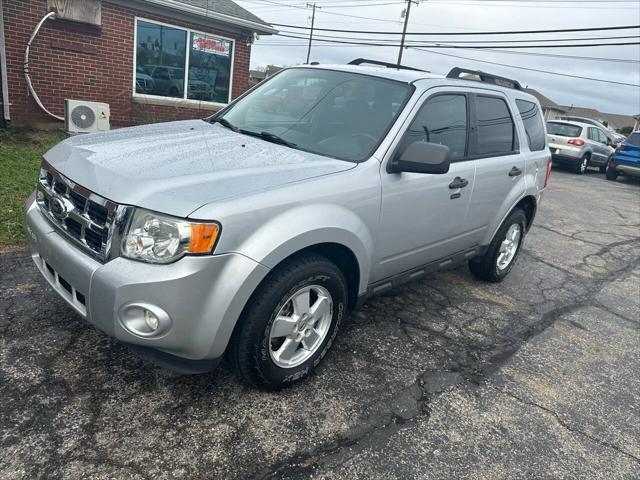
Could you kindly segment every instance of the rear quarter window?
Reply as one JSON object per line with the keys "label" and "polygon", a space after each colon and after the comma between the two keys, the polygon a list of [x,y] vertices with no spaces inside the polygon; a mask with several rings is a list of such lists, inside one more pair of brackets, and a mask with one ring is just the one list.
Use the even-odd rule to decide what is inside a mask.
{"label": "rear quarter window", "polygon": [[539,110],[535,103],[517,99],[516,104],[520,115],[524,125],[530,150],[533,151],[537,151],[544,150],[546,145],[546,139],[543,120]]}

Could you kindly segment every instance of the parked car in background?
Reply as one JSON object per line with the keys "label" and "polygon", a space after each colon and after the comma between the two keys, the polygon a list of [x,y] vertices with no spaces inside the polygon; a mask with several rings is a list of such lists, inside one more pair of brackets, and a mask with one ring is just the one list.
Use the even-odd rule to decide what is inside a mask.
{"label": "parked car in background", "polygon": [[604,131],[610,141],[611,145],[615,147],[617,145],[623,141],[626,137],[624,135],[620,135],[602,123],[596,120],[590,118],[575,116],[566,115],[559,118],[561,120],[576,121],[576,122],[585,123],[596,126],[597,127]]}
{"label": "parked car in background", "polygon": [[[147,65],[145,70],[154,82],[154,89],[153,94],[181,98],[183,97],[183,90],[185,73],[185,69],[177,67],[162,66],[156,65]],[[188,94],[186,98],[200,100],[211,100],[213,92],[213,86],[200,80],[191,79],[188,83]]]}
{"label": "parked car in background", "polygon": [[136,71],[136,92],[146,94],[153,94],[156,88],[155,83],[152,77],[144,72],[140,67]]}
{"label": "parked car in background", "polygon": [[612,133],[611,136],[614,146],[616,146],[625,141],[627,137],[624,135],[617,133]]}
{"label": "parked car in background", "polygon": [[606,171],[606,178],[609,180],[616,180],[619,175],[636,177],[640,177],[640,131],[636,131],[631,133],[627,139],[619,145],[611,159],[609,160]]}
{"label": "parked car in background", "polygon": [[590,124],[571,121],[554,120],[547,122],[547,131],[550,151],[551,151],[553,162],[571,167],[575,173],[582,174],[590,167],[598,167],[601,173],[604,173],[608,162],[614,151],[610,141],[603,130]]}

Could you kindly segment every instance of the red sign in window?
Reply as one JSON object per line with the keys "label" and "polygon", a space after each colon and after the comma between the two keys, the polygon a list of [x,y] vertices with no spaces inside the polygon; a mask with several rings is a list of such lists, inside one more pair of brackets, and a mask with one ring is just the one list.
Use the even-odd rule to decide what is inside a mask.
{"label": "red sign in window", "polygon": [[209,36],[194,34],[192,48],[195,50],[207,53],[229,57],[230,53],[230,48],[231,42],[221,39]]}

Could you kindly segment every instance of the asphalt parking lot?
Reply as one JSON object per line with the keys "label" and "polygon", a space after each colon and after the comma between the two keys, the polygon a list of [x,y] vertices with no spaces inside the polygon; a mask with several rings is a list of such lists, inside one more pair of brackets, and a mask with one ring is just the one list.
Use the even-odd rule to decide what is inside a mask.
{"label": "asphalt parking lot", "polygon": [[379,479],[440,478],[640,478],[640,184],[623,179],[613,184],[594,171],[583,177],[554,169],[549,190],[516,267],[502,285],[489,285],[474,280],[465,267],[433,275],[370,301],[345,324],[332,351],[312,379],[280,393],[263,393],[241,385],[225,368],[202,376],[178,376],[143,362],[117,342],[88,326],[45,286],[25,250],[0,253],[0,477],[4,480],[50,478],[80,479],[265,478]]}

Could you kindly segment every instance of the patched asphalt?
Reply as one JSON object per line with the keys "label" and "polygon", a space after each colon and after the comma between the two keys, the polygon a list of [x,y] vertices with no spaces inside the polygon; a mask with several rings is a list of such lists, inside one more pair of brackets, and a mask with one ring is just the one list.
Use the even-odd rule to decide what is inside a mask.
{"label": "patched asphalt", "polygon": [[46,286],[25,250],[0,252],[0,478],[4,480],[50,478],[81,479],[265,478],[386,479],[640,478],[640,183],[627,180],[609,182],[596,172],[581,176],[554,169],[551,183],[516,267],[501,285],[476,282],[465,267],[435,274],[370,301],[344,325],[331,352],[311,379],[279,393],[263,393],[240,384],[224,367],[205,375],[181,377],[138,359],[123,346],[89,326]]}

